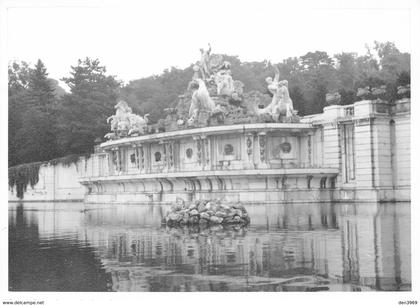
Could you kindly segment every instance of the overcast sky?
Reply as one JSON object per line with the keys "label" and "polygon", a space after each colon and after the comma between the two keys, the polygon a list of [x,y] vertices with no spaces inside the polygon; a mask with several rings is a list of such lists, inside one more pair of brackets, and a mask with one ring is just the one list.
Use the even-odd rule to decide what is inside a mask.
{"label": "overcast sky", "polygon": [[322,50],[332,55],[344,51],[365,52],[365,43],[372,45],[374,40],[395,42],[400,50],[410,52],[410,11],[401,7],[385,8],[348,6],[334,7],[313,7],[302,5],[301,1],[294,5],[285,7],[286,2],[261,0],[255,1],[158,1],[154,0],[143,4],[121,6],[111,2],[106,5],[90,2],[90,7],[49,7],[27,8],[23,7],[9,8],[7,12],[7,48],[9,60],[24,60],[33,63],[39,58],[45,63],[51,77],[58,79],[68,75],[71,65],[75,65],[78,58],[91,57],[98,58],[107,68],[109,73],[126,82],[158,73],[172,66],[182,68],[199,59],[199,48],[211,43],[214,52],[236,55],[243,61],[260,61],[267,59],[277,63],[290,56],[300,56],[309,51]]}

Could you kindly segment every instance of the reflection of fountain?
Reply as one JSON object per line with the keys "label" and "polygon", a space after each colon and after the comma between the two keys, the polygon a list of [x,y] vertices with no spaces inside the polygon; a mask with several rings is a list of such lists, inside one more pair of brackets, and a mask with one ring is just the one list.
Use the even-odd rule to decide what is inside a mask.
{"label": "reflection of fountain", "polygon": [[[19,226],[14,220],[16,215],[27,220],[28,216],[39,232],[37,239],[57,241],[64,247],[68,246],[65,239],[87,249],[85,255],[93,251],[97,254],[106,271],[112,275],[113,290],[125,291],[170,290],[295,290],[299,291],[315,289],[343,290],[362,289],[403,290],[410,289],[411,275],[409,244],[410,236],[409,205],[390,205],[366,206],[319,204],[303,205],[246,205],[247,209],[253,221],[247,230],[231,231],[218,230],[201,232],[163,229],[160,225],[160,220],[168,206],[105,205],[80,213],[80,206],[69,212],[59,208],[43,210],[40,204],[33,204],[28,212],[10,210],[11,228]],[[54,217],[58,220],[52,236],[49,224]],[[73,259],[82,259],[77,255]]]}
{"label": "reflection of fountain", "polygon": [[74,225],[70,235],[64,223],[64,231],[60,227],[61,223],[57,223],[58,232],[51,230],[51,226],[46,226],[45,221],[54,223],[55,215],[61,213],[54,210],[40,211],[28,208],[24,204],[13,207],[9,212],[9,290],[14,291],[105,291],[110,289],[110,277],[106,274],[92,248],[81,240],[81,236],[74,232]]}

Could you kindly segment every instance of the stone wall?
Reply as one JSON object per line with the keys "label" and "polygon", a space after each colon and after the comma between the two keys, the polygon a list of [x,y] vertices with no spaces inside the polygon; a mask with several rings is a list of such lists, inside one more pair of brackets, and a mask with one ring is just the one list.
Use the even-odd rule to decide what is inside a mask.
{"label": "stone wall", "polygon": [[341,174],[337,177],[337,183],[341,193],[339,197],[343,200],[370,201],[410,201],[410,195],[410,99],[404,99],[391,103],[380,100],[369,100],[357,102],[353,105],[345,106],[334,105],[324,108],[324,114],[311,116],[302,121],[322,125],[323,139],[323,151],[324,165],[339,165]]}
{"label": "stone wall", "polygon": [[[29,184],[23,198],[24,201],[79,201],[83,200],[85,192],[85,187],[81,185],[78,181],[81,170],[84,169],[84,164],[86,160],[83,158],[76,164],[70,164],[68,167],[61,164],[53,165],[48,165],[46,164],[41,166],[39,172],[39,181],[32,189]],[[18,201],[19,199],[16,195],[16,186],[13,190],[9,188],[9,195],[8,197],[10,201]],[[92,164],[88,160],[87,164]]]}

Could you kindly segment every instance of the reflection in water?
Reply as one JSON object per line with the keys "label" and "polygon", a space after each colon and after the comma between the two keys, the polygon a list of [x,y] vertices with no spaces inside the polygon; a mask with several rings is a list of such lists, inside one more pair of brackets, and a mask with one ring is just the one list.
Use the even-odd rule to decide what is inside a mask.
{"label": "reflection in water", "polygon": [[128,291],[268,291],[371,290],[411,290],[410,223],[410,204],[359,205],[343,204],[263,204],[246,206],[251,218],[251,225],[245,228],[183,228],[169,229],[159,224],[168,206],[106,205],[88,205],[72,203],[26,203],[22,205],[9,203],[9,290]]}

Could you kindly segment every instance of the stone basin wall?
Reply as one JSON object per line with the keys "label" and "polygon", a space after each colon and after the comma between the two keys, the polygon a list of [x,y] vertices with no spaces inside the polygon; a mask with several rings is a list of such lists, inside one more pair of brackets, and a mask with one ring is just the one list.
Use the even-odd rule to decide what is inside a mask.
{"label": "stone basin wall", "polygon": [[174,226],[197,225],[203,226],[212,225],[224,225],[237,224],[246,225],[250,223],[250,219],[246,210],[240,203],[233,204],[229,204],[226,202],[218,199],[214,200],[200,200],[190,203],[185,203],[182,199],[178,198],[175,203],[173,203],[170,210],[164,218],[163,223],[169,226]]}

